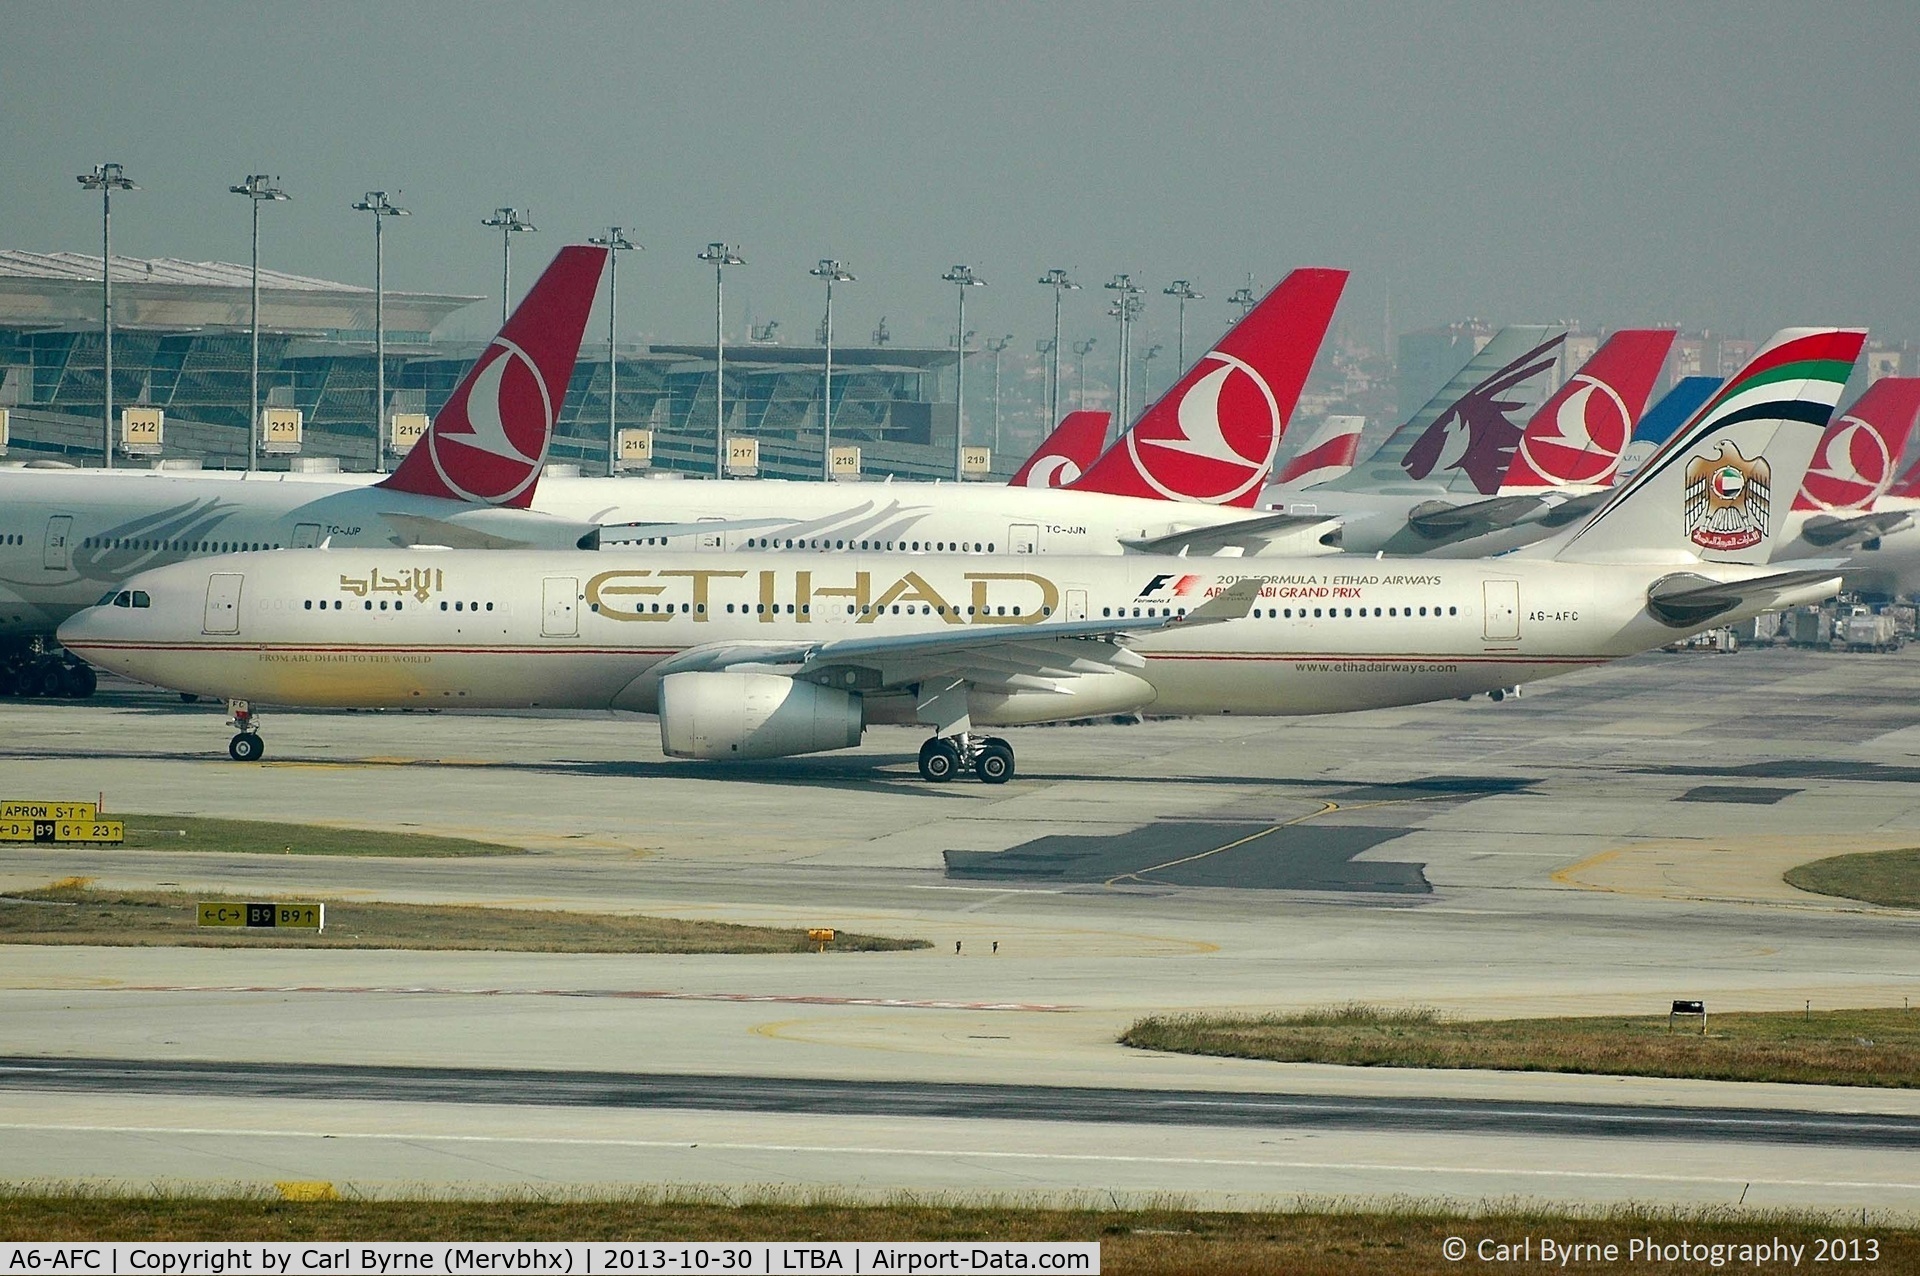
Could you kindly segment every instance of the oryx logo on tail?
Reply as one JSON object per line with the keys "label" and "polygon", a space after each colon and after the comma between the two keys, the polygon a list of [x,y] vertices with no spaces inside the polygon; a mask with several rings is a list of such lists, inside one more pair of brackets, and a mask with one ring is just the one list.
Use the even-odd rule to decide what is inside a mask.
{"label": "oryx logo on tail", "polygon": [[527,508],[545,461],[607,254],[603,247],[569,246],[561,250],[436,415],[430,429],[381,487],[475,504]]}
{"label": "oryx logo on tail", "polygon": [[1419,480],[1442,470],[1458,470],[1466,474],[1476,490],[1486,496],[1497,493],[1523,431],[1509,416],[1527,405],[1526,383],[1555,365],[1565,333],[1537,345],[1488,376],[1455,403],[1420,436],[1407,452],[1402,466],[1410,478]]}

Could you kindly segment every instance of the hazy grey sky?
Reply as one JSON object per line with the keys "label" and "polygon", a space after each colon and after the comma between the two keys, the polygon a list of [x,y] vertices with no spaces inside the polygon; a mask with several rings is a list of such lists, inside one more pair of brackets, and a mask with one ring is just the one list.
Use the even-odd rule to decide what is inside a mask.
{"label": "hazy grey sky", "polygon": [[[711,329],[711,273],[692,259],[709,239],[736,241],[750,264],[729,273],[729,312],[777,318],[789,340],[809,340],[820,296],[805,270],[824,254],[843,258],[861,279],[836,291],[836,327],[859,340],[884,313],[898,341],[942,343],[954,293],[938,274],[964,261],[990,282],[968,295],[969,326],[1029,350],[1051,321],[1043,269],[1070,266],[1089,290],[1070,297],[1070,329],[1107,333],[1100,282],[1123,270],[1150,287],[1149,328],[1168,333],[1174,308],[1158,289],[1184,275],[1209,295],[1189,310],[1195,333],[1217,332],[1249,270],[1263,286],[1297,264],[1353,269],[1342,319],[1377,333],[1389,286],[1396,329],[1465,317],[1679,323],[1764,333],[1789,322],[1865,322],[1893,338],[1920,336],[1920,16],[1912,4],[1691,3],[1147,4],[86,4],[10,4],[0,34],[8,145],[0,199],[0,247],[98,251],[98,205],[72,179],[99,160],[119,160],[145,189],[116,203],[116,249],[130,254],[246,260],[246,203],[225,189],[252,170],[279,174],[296,201],[263,211],[265,261],[298,272],[371,283],[371,226],[346,206],[372,187],[398,191],[415,216],[388,226],[388,279],[394,287],[497,293],[498,237],[477,224],[499,204],[530,206],[542,233],[516,239],[516,291],[559,245],[621,222],[647,250],[622,259],[622,335],[698,341]],[[491,327],[481,305],[465,327]]]}

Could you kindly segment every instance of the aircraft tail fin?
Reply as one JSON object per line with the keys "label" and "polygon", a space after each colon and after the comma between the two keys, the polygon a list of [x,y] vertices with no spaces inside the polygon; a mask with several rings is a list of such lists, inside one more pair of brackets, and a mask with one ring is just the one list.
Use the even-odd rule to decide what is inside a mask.
{"label": "aircraft tail fin", "polygon": [[1723,384],[1720,378],[1710,376],[1688,376],[1679,380],[1636,423],[1630,440],[1615,471],[1613,482],[1617,483],[1637,472],[1651,455],[1673,435]]}
{"label": "aircraft tail fin", "polygon": [[1349,273],[1342,269],[1304,268],[1291,272],[1158,400],[1072,487],[1076,490],[1252,508],[1270,474],[1278,445],[1320,348]]}
{"label": "aircraft tail fin", "polygon": [[1090,469],[1103,450],[1111,414],[1103,411],[1077,410],[1065,414],[1052,432],[1008,482],[1016,487],[1053,488],[1069,486]]}
{"label": "aircraft tail fin", "polygon": [[1365,416],[1333,415],[1328,417],[1292,458],[1283,465],[1272,481],[1277,485],[1298,489],[1339,478],[1351,469],[1355,461],[1366,420]]}
{"label": "aircraft tail fin", "polygon": [[1550,489],[1605,485],[1611,481],[1678,333],[1671,329],[1617,331],[1611,335],[1567,382],[1536,412],[1523,431],[1500,490],[1502,495],[1536,494]]}
{"label": "aircraft tail fin", "polygon": [[1886,377],[1873,383],[1846,411],[1835,418],[1823,437],[1791,508],[1800,511],[1817,510],[1835,514],[1866,512],[1893,487],[1920,413],[1920,378]]}
{"label": "aircraft tail fin", "polygon": [[1750,564],[1768,562],[1784,519],[1772,510],[1774,491],[1797,491],[1865,340],[1863,329],[1797,328],[1781,330],[1630,479],[1622,483],[1588,520],[1551,545],[1555,558],[1605,562],[1675,561],[1690,558]]}
{"label": "aircraft tail fin", "polygon": [[393,473],[378,485],[387,489],[481,505],[527,508],[552,441],[607,254],[604,248],[571,244],[561,249],[445,403],[427,431]]}

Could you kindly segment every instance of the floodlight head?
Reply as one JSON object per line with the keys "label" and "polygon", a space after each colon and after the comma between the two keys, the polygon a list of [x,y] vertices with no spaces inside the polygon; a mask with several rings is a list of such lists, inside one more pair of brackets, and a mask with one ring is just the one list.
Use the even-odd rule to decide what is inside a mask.
{"label": "floodlight head", "polygon": [[643,250],[644,246],[630,242],[624,235],[622,226],[612,226],[606,236],[590,236],[588,242],[593,245],[606,248],[611,252],[639,249]]}
{"label": "floodlight head", "polygon": [[1185,301],[1204,299],[1204,295],[1194,289],[1189,281],[1183,279],[1174,281],[1163,290],[1164,294]]}
{"label": "floodlight head", "polygon": [[961,265],[953,265],[949,271],[942,274],[941,279],[963,287],[972,286],[984,286],[986,282],[983,278],[977,277],[969,266]]}
{"label": "floodlight head", "polygon": [[123,166],[117,163],[104,163],[95,166],[94,170],[90,173],[78,175],[76,179],[86,190],[139,190],[138,186],[125,177]]}
{"label": "floodlight head", "polygon": [[1079,290],[1081,286],[1071,280],[1066,270],[1059,268],[1048,269],[1044,276],[1037,281],[1041,284],[1052,287],[1059,291],[1072,290]]}
{"label": "floodlight head", "polygon": [[856,281],[856,277],[845,269],[839,261],[831,259],[820,259],[817,266],[809,270],[809,274],[830,283]]}
{"label": "floodlight head", "polygon": [[353,210],[375,213],[376,217],[387,216],[409,216],[411,211],[391,204],[385,191],[372,191],[366,193],[365,197],[351,206]]}
{"label": "floodlight head", "polygon": [[530,208],[524,218],[519,210],[511,207],[503,207],[496,210],[493,218],[483,219],[483,226],[502,230],[504,234],[531,231],[537,231],[537,227],[530,222]]}
{"label": "floodlight head", "polygon": [[722,242],[709,243],[706,249],[697,256],[697,260],[714,265],[717,269],[725,266],[746,264],[745,259],[739,255],[736,249]]}
{"label": "floodlight head", "polygon": [[277,185],[279,178],[264,174],[249,174],[243,184],[231,186],[230,192],[248,196],[256,202],[267,201],[287,201],[291,197]]}

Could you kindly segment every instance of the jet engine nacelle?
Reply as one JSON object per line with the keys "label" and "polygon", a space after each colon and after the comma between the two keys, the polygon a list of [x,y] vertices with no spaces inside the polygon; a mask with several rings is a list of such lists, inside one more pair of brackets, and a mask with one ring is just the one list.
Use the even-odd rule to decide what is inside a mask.
{"label": "jet engine nacelle", "polygon": [[858,746],[864,726],[861,700],[846,692],[771,674],[736,672],[687,672],[668,675],[659,683],[659,715],[663,749],[669,756],[716,760],[778,757]]}

